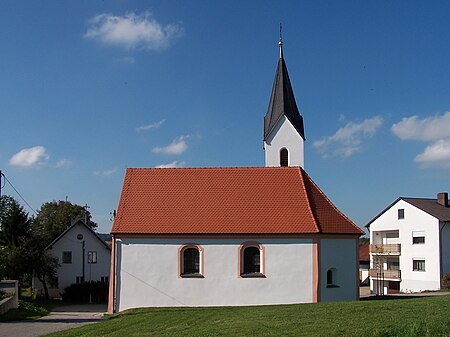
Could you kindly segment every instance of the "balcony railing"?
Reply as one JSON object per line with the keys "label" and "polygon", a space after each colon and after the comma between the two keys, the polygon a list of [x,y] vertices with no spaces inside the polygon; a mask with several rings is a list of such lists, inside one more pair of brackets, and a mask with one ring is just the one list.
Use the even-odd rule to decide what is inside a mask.
{"label": "balcony railing", "polygon": [[400,254],[401,252],[401,245],[399,244],[371,244],[370,247],[370,253],[375,254]]}
{"label": "balcony railing", "polygon": [[400,279],[401,277],[401,270],[390,269],[386,270],[374,269],[369,269],[369,276],[373,278],[375,278],[382,279],[380,278],[389,279]]}

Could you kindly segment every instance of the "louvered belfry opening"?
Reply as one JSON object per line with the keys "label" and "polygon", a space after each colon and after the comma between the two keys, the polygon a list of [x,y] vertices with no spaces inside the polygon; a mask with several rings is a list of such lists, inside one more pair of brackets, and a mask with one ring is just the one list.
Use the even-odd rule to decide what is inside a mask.
{"label": "louvered belfry opening", "polygon": [[289,164],[289,158],[288,150],[286,148],[282,148],[280,151],[280,166],[283,167],[287,167]]}

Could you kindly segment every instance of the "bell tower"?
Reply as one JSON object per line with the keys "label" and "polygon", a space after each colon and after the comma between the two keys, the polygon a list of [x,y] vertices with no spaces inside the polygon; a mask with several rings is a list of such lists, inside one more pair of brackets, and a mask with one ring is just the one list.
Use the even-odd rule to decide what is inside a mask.
{"label": "bell tower", "polygon": [[275,77],[270,100],[268,110],[264,118],[264,138],[265,166],[299,166],[304,168],[304,140],[305,142],[303,119],[298,110],[283,54],[283,43],[280,29],[280,34],[279,49],[280,53]]}

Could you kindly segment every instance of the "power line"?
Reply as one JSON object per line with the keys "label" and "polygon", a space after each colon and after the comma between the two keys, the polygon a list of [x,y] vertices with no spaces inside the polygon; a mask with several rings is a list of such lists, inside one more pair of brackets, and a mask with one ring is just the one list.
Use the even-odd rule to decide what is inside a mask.
{"label": "power line", "polygon": [[2,172],[2,175],[6,182],[10,183],[9,184],[13,189],[19,196],[23,201],[30,209],[35,215],[37,215],[35,211],[30,205],[18,191],[5,175]]}

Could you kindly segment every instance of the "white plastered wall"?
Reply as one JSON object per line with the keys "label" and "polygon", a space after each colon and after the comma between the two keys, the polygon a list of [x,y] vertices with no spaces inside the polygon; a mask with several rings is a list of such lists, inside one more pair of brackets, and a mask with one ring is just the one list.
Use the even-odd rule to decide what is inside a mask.
{"label": "white plastered wall", "polygon": [[[200,240],[184,239],[151,239],[123,238],[117,240],[117,298],[118,312],[134,307],[183,306],[219,306],[256,305],[313,302],[313,250],[312,239],[204,239]],[[241,278],[238,274],[238,253],[240,245],[247,241],[258,241],[264,246],[265,264],[265,278]],[[178,272],[179,249],[181,245],[193,242],[200,245],[204,248],[204,278],[180,278]]]}
{"label": "white plastered wall", "polygon": [[[359,285],[359,277],[358,273],[359,267],[358,260],[356,255],[357,239],[320,239],[320,257],[321,285],[320,300],[323,302],[357,300],[359,297],[358,293]],[[327,287],[327,271],[331,268],[335,268],[335,273],[336,281],[335,283],[336,287]]]}
{"label": "white plastered wall", "polygon": [[[66,287],[76,282],[76,278],[82,276],[83,272],[82,270],[83,266],[82,263],[83,257],[82,242],[85,241],[85,281],[100,281],[102,277],[109,277],[110,255],[110,250],[103,244],[98,239],[94,234],[83,225],[77,224],[54,244],[52,248],[47,252],[58,259],[59,266],[57,270],[59,292],[63,292]],[[72,251],[72,264],[67,264],[62,263],[62,256],[64,251]],[[88,263],[88,251],[97,251],[97,264],[92,264]],[[36,289],[42,290],[42,284],[37,279],[33,280]],[[78,234],[83,234],[83,240],[77,239]]]}
{"label": "white plastered wall", "polygon": [[[377,232],[382,231],[399,230],[399,237],[398,241],[401,245],[401,253],[399,257],[399,267],[401,271],[401,275],[400,292],[419,292],[425,290],[436,290],[440,288],[439,225],[436,218],[404,201],[400,200],[370,224],[370,234],[371,244],[375,241]],[[412,244],[413,231],[425,231],[425,244]],[[418,259],[425,260],[425,271],[413,271],[413,259]],[[398,209],[404,209],[404,219],[398,219]],[[376,280],[371,280],[371,290],[375,292]]]}
{"label": "white plastered wall", "polygon": [[264,143],[265,157],[265,166],[267,167],[280,166],[280,150],[285,147],[288,151],[289,157],[289,166],[299,166],[304,168],[304,141],[290,121],[283,115],[278,122],[270,134],[268,138]]}

